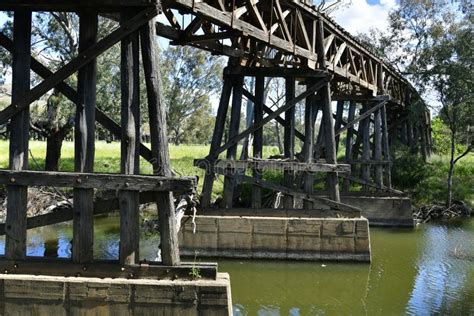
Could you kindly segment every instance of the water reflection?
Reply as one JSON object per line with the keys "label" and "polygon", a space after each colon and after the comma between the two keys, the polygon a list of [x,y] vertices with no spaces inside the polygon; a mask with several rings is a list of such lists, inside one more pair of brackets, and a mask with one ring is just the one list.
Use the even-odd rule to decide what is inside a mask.
{"label": "water reflection", "polygon": [[[372,264],[313,263],[295,262],[221,260],[218,269],[230,273],[235,315],[341,315],[394,315],[407,314],[420,315],[445,314],[474,315],[474,219],[460,225],[430,224],[414,230],[382,229],[371,229],[372,255]],[[72,223],[64,223],[48,227],[30,230],[28,234],[27,253],[32,256],[48,255],[69,258],[71,254]],[[118,259],[119,222],[118,217],[96,218],[94,251],[98,259]],[[154,261],[158,249],[159,235],[141,235],[140,257]],[[4,236],[0,240],[0,254],[4,254]]]}
{"label": "water reflection", "polygon": [[473,262],[462,258],[462,256],[470,257],[468,253],[473,251],[474,239],[473,234],[466,234],[462,228],[443,225],[427,227],[424,236],[424,246],[416,265],[418,273],[415,279],[413,287],[407,307],[407,313],[419,315],[427,315],[435,313],[440,313],[449,312],[457,314],[462,312],[463,307],[458,304],[460,299],[467,290],[473,291],[472,277],[473,267]]}

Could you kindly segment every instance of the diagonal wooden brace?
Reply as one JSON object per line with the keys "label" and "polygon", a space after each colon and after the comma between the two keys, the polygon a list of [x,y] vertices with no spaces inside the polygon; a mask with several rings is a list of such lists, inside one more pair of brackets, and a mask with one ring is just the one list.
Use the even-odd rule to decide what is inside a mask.
{"label": "diagonal wooden brace", "polygon": [[30,104],[38,99],[48,91],[52,89],[67,78],[89,63],[112,46],[129,34],[134,32],[144,24],[154,17],[159,13],[158,8],[152,7],[142,11],[114,31],[73,59],[67,64],[57,71],[50,77],[31,89],[30,93],[17,102],[13,103],[0,112],[0,124],[4,124],[13,116],[30,105]]}
{"label": "diagonal wooden brace", "polygon": [[[284,112],[293,107],[299,102],[303,100],[308,96],[315,93],[324,86],[327,85],[330,79],[328,75],[328,77],[322,79],[295,98],[291,100],[271,114],[267,116],[258,124],[254,124],[244,131],[229,140],[214,153],[215,157],[216,157],[221,153],[236,144],[241,140],[246,137],[250,134],[259,129],[272,120],[279,116]],[[209,157],[205,157],[210,160],[215,160],[208,156]]]}

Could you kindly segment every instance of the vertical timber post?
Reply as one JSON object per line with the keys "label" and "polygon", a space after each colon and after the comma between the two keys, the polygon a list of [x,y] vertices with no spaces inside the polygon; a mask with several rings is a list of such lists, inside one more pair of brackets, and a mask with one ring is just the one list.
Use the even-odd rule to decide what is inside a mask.
{"label": "vertical timber post", "polygon": [[[382,187],[383,185],[383,174],[382,155],[382,110],[378,109],[374,114],[374,160],[376,161],[375,170],[375,181],[376,185]],[[379,95],[384,93],[383,88],[383,69],[382,64],[379,64],[377,74],[377,86]]]}
{"label": "vertical timber post", "polygon": [[[135,32],[123,39],[121,43],[121,124],[122,128],[121,133],[121,174],[139,174],[139,166],[140,158],[139,154],[140,136],[140,103],[139,52],[139,39],[138,32]],[[121,264],[135,264],[139,259],[139,191],[132,191],[124,190],[119,193],[120,217],[120,236],[119,259]],[[121,15],[121,23],[126,22],[130,17],[130,13],[124,10]]]}
{"label": "vertical timber post", "polygon": [[[295,107],[291,107],[290,109],[285,112],[284,140],[284,155],[286,159],[294,160],[295,134]],[[292,76],[285,79],[285,92],[286,102],[292,101],[295,97],[295,80]],[[294,172],[285,169],[284,174],[284,185],[289,188],[294,187]],[[289,195],[285,195],[283,200],[285,208],[289,209],[294,208],[294,200],[293,196]]]}
{"label": "vertical timber post", "polygon": [[382,136],[383,149],[383,153],[384,159],[387,163],[386,162],[384,171],[385,175],[385,186],[392,189],[391,170],[392,164],[391,160],[392,160],[391,156],[388,131],[388,126],[386,110],[386,105],[384,105],[381,109],[382,126],[382,130],[383,138]]}
{"label": "vertical timber post", "polygon": [[[263,112],[264,90],[265,90],[264,83],[264,76],[256,76],[255,85],[255,92],[254,115],[254,125],[259,124],[263,119]],[[253,158],[262,158],[263,150],[263,127],[254,132],[253,153]],[[262,205],[262,191],[260,185],[252,185],[252,208],[260,208]],[[257,179],[262,179],[262,170],[254,169],[253,172],[253,177]]]}
{"label": "vertical timber post", "polygon": [[212,138],[208,158],[203,184],[201,204],[203,208],[207,208],[210,206],[214,179],[215,176],[213,167],[216,159],[215,154],[216,151],[219,147],[222,141],[229,104],[229,102],[232,90],[232,83],[229,76],[225,75],[219,104]]}
{"label": "vertical timber post", "polygon": [[[14,45],[12,75],[12,103],[16,102],[29,92],[30,88],[31,41],[31,11],[17,10],[14,14],[14,20],[13,33]],[[27,217],[28,186],[7,186],[7,200],[6,235],[5,254],[6,258],[11,260],[24,259],[26,255]],[[10,124],[10,151],[9,164],[11,170],[23,170],[28,168],[29,112],[29,107],[12,117]]]}
{"label": "vertical timber post", "polygon": [[[341,128],[342,124],[343,115],[344,107],[344,101],[337,101],[336,113],[335,128],[335,132],[339,130]],[[340,135],[337,135],[336,138],[335,143],[336,141],[336,153],[337,153],[339,146]]]}
{"label": "vertical timber post", "polygon": [[[354,129],[355,128],[351,127],[347,130],[345,154],[345,159],[350,161],[353,160],[353,153],[352,148],[353,150],[352,144],[354,132]],[[354,120],[355,116],[356,105],[355,101],[350,101],[349,108],[348,119],[348,123],[352,122]],[[344,179],[343,186],[343,192],[346,192],[345,193],[349,192],[350,186],[350,182],[348,179]],[[354,164],[351,163],[351,175],[354,171]]]}
{"label": "vertical timber post", "polygon": [[[155,26],[153,18],[140,29],[141,49],[148,103],[150,126],[151,146],[154,162],[153,167],[155,175],[170,177],[172,174],[170,162],[167,133],[166,113],[163,95],[158,51],[156,47],[155,36]],[[173,194],[172,192],[159,192],[155,195],[158,209],[162,262],[164,265],[175,266],[180,264],[178,236],[177,226]]]}
{"label": "vertical timber post", "polygon": [[[83,104],[83,108],[77,107],[75,127],[75,172],[93,172],[94,166],[95,136],[95,118],[96,96],[96,76],[97,72],[96,59],[95,59],[80,69],[78,73],[78,85],[77,89],[79,98],[79,102]],[[76,188],[74,192],[73,240],[72,247],[72,257],[73,261],[78,263],[89,262],[93,260],[93,243],[94,239],[93,214],[93,205],[94,189],[80,189]],[[98,16],[96,11],[82,11],[80,15],[79,52],[83,51],[95,44],[97,40],[98,24]]]}
{"label": "vertical timber post", "polygon": [[[330,81],[327,85],[320,90],[323,114],[322,119],[322,123],[324,127],[325,147],[325,155],[326,161],[330,164],[337,164],[337,154],[336,150],[334,126],[332,111],[331,100]],[[317,50],[319,67],[323,70],[327,70],[325,57],[324,42],[324,28],[322,20],[318,20],[316,28],[317,32]],[[338,177],[337,172],[329,172],[327,175],[327,181],[329,197],[331,199],[338,202],[340,201]]]}
{"label": "vertical timber post", "polygon": [[[239,75],[233,78],[233,88],[232,99],[231,114],[229,130],[229,140],[238,135],[239,131],[241,114],[242,97],[243,93],[242,91],[244,79],[244,77]],[[224,198],[225,208],[232,208],[234,200],[235,170],[236,169],[232,168],[225,171],[233,174],[229,176],[225,176],[224,183]],[[235,144],[227,150],[227,160],[235,160],[236,158],[238,144]]]}
{"label": "vertical timber post", "polygon": [[[303,154],[304,162],[309,163],[313,162],[314,148],[314,123],[313,118],[316,105],[315,102],[316,95],[313,93],[306,98],[305,111],[304,125],[305,129],[305,140],[303,148]],[[308,194],[313,194],[314,179],[313,175],[309,172],[304,172],[304,191]],[[303,201],[303,209],[313,209],[313,202],[305,199]],[[316,83],[314,80],[308,79],[307,88],[309,88]]]}
{"label": "vertical timber post", "polygon": [[[370,126],[371,116],[369,116],[362,120],[360,132],[362,133],[362,164],[361,169],[362,175],[362,179],[367,182],[370,182],[370,165],[366,161],[370,160]],[[369,110],[368,104],[364,102],[363,107],[361,112],[364,113]],[[363,191],[368,191],[368,186],[363,186]]]}

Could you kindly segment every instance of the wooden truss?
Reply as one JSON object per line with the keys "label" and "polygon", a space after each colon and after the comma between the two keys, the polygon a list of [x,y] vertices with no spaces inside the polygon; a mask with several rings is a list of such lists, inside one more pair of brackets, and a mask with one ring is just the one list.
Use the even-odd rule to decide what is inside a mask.
{"label": "wooden truss", "polygon": [[[242,65],[249,67],[278,67],[280,76],[284,75],[282,68],[320,69],[316,62],[324,60],[325,66],[336,77],[332,80],[349,83],[354,88],[350,90],[361,90],[375,97],[382,89],[385,95],[389,95],[393,103],[405,105],[405,93],[413,90],[408,82],[391,67],[383,61],[328,17],[318,12],[311,6],[296,0],[241,0],[235,1],[213,0],[196,1],[190,0],[177,0],[164,3],[164,13],[170,24],[157,23],[157,34],[173,40],[171,44],[190,45],[218,54],[240,58]],[[182,14],[188,15],[187,19],[193,19],[186,25],[181,25],[174,14],[174,8]],[[318,20],[324,26],[321,39],[316,35]],[[318,41],[322,42],[323,49],[318,52]]]}

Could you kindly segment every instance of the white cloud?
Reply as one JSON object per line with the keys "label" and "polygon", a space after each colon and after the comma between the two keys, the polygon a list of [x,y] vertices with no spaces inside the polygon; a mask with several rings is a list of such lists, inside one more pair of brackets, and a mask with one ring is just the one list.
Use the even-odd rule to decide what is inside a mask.
{"label": "white cloud", "polygon": [[372,28],[377,28],[381,30],[386,30],[388,25],[388,19],[387,19],[389,11],[397,7],[397,0],[382,0],[377,4],[370,4],[365,0],[352,0],[352,5],[347,8],[340,9],[333,13],[332,16],[337,22],[353,35],[360,33],[367,33]]}

